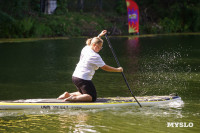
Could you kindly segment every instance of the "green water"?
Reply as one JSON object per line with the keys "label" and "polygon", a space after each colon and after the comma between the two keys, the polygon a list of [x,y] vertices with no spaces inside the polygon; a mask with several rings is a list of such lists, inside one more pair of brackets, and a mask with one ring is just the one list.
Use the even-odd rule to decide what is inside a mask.
{"label": "green water", "polygon": [[[126,76],[131,88],[136,96],[151,95],[167,95],[171,93],[178,93],[183,100],[163,105],[159,105],[154,107],[135,107],[121,108],[101,109],[79,110],[0,110],[0,132],[79,132],[117,132],[130,133],[134,132],[139,133],[165,133],[176,132],[198,133],[200,130],[200,100],[199,96],[200,92],[200,44],[200,35],[176,35],[172,36],[157,36],[133,38],[124,37],[120,38],[110,38],[111,42]],[[86,38],[71,38],[67,39],[45,40],[18,42],[0,43],[0,100],[22,99],[31,98],[51,98],[59,96],[63,91],[75,91],[75,88],[71,81],[71,76],[79,59],[80,52],[85,43]],[[97,89],[98,97],[119,96],[131,96],[120,73],[111,73],[98,70],[94,76],[93,81]],[[105,62],[109,65],[116,66],[115,61],[105,39],[104,40],[104,46],[100,53]],[[167,127],[167,122],[184,122],[187,124],[192,123],[194,127]]]}

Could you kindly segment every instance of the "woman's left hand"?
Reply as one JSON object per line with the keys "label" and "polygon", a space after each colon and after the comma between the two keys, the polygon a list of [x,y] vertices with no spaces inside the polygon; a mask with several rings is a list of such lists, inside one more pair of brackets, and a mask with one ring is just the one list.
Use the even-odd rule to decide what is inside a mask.
{"label": "woman's left hand", "polygon": [[107,32],[107,30],[103,30],[99,35],[99,37],[104,36]]}

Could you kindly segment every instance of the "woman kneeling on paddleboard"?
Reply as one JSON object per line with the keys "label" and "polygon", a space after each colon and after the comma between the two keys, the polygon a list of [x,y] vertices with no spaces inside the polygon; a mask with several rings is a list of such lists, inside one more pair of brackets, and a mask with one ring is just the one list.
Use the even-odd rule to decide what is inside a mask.
{"label": "woman kneeling on paddleboard", "polygon": [[77,92],[70,93],[66,92],[58,97],[58,99],[63,99],[66,101],[72,101],[76,102],[81,101],[87,102],[96,101],[97,98],[96,89],[92,81],[93,76],[95,72],[99,67],[104,70],[106,71],[113,72],[123,72],[123,68],[122,67],[116,68],[106,65],[104,61],[103,61],[101,57],[98,53],[103,47],[103,40],[100,38],[108,32],[105,30],[103,30],[98,36],[93,38],[87,39],[86,43],[87,45],[82,49],[80,59],[78,63],[72,76],[72,80],[78,90]]}

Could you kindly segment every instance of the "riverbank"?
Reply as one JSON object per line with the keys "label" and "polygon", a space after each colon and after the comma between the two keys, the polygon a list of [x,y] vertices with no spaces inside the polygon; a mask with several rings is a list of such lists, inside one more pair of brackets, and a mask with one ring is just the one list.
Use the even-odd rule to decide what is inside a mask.
{"label": "riverbank", "polygon": [[[47,40],[66,40],[70,38],[86,38],[89,36],[78,36],[74,37],[51,37],[35,38],[0,38],[0,44],[3,43],[21,42],[30,42],[34,41]],[[183,35],[200,35],[200,32],[196,32],[198,33],[179,33],[163,34],[150,34],[136,35],[132,35],[116,36],[119,37],[149,37],[164,36],[168,36]],[[113,37],[117,37],[115,36],[110,36]],[[95,36],[98,34],[94,35]]]}

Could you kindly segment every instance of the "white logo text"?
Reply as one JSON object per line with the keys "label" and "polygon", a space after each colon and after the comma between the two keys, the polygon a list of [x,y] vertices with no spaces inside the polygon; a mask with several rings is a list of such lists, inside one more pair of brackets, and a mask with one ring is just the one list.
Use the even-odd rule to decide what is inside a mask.
{"label": "white logo text", "polygon": [[193,127],[193,123],[192,122],[186,123],[188,122],[167,122],[167,127]]}

